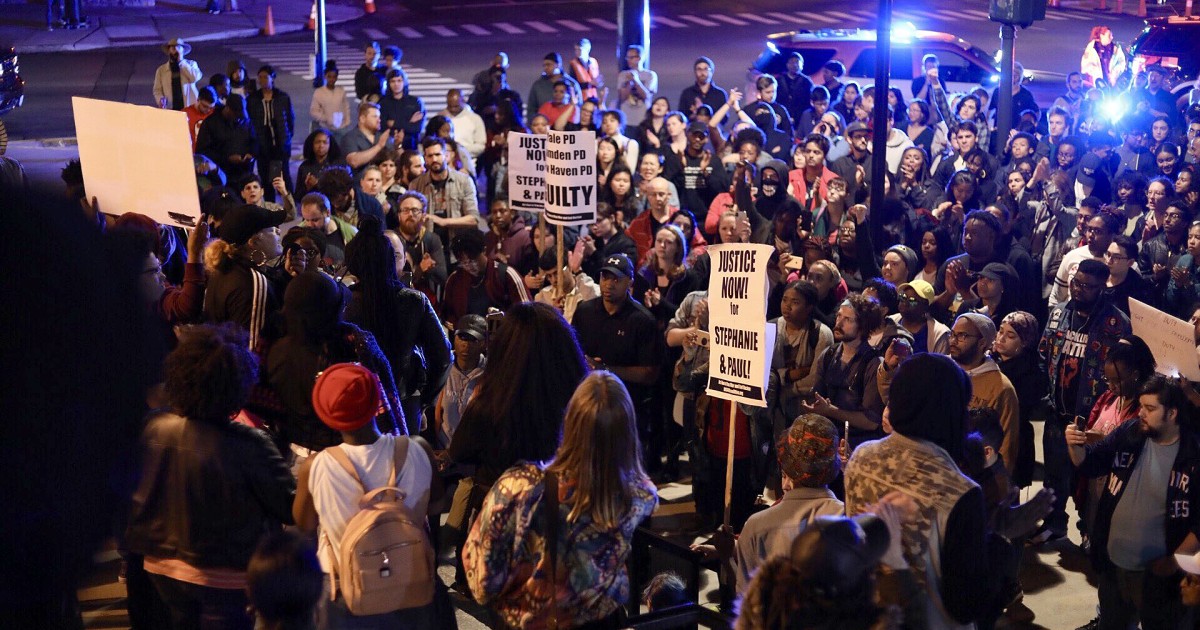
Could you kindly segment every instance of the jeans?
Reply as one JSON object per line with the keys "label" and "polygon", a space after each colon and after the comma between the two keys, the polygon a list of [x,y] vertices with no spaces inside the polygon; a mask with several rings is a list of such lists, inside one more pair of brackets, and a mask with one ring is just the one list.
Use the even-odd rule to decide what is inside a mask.
{"label": "jeans", "polygon": [[219,589],[192,584],[157,574],[150,574],[150,579],[162,600],[170,610],[172,630],[251,630],[254,626],[253,620],[247,612],[248,600],[244,589]]}
{"label": "jeans", "polygon": [[1059,415],[1054,415],[1045,422],[1043,437],[1045,487],[1052,489],[1056,493],[1051,513],[1045,519],[1045,527],[1057,534],[1066,534],[1068,523],[1066,508],[1067,499],[1072,493],[1076,471],[1069,457],[1065,439],[1065,426],[1072,418]]}
{"label": "jeans", "polygon": [[1100,610],[1099,630],[1125,630],[1136,628],[1140,618],[1142,630],[1161,630],[1190,628],[1190,613],[1182,605],[1179,589],[1180,575],[1160,577],[1148,571],[1129,571],[1111,565],[1097,573]]}

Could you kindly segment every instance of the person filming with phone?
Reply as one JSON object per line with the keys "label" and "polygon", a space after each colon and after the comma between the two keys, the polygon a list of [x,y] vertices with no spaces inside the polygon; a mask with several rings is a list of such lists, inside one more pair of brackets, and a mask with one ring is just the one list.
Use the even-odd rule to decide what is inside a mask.
{"label": "person filming with phone", "polygon": [[1064,433],[1077,416],[1087,417],[1098,397],[1107,390],[1103,367],[1108,352],[1122,339],[1131,336],[1131,326],[1128,318],[1116,308],[1103,293],[1110,270],[1103,263],[1089,259],[1081,262],[1069,285],[1070,299],[1052,309],[1038,347],[1050,381],[1050,398],[1053,409],[1046,422],[1043,437],[1046,483],[1056,494],[1053,510],[1032,540],[1037,544],[1063,539],[1067,534],[1066,500],[1075,481],[1074,465],[1067,455]]}

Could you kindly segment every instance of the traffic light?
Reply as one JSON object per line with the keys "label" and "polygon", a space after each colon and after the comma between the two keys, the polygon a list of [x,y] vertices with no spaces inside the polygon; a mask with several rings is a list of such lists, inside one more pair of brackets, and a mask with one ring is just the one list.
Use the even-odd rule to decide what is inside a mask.
{"label": "traffic light", "polygon": [[989,19],[997,22],[1027,26],[1036,21],[1045,20],[1046,0],[989,0]]}

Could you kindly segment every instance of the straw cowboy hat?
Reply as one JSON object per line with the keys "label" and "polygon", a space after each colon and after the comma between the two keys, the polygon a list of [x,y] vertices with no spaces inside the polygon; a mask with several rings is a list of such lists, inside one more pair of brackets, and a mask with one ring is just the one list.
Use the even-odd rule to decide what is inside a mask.
{"label": "straw cowboy hat", "polygon": [[182,54],[187,55],[191,50],[191,46],[182,39],[175,38],[162,45],[163,52],[169,54],[170,50],[177,46],[182,48]]}

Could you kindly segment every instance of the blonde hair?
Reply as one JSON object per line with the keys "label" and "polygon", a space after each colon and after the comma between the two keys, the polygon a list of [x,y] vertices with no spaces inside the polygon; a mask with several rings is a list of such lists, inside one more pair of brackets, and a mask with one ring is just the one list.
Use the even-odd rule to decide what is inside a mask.
{"label": "blonde hair", "polygon": [[207,245],[204,250],[203,260],[206,273],[210,275],[227,270],[237,255],[237,250],[234,245],[219,239],[213,239]]}
{"label": "blonde hair", "polygon": [[612,529],[619,525],[632,504],[634,485],[648,481],[640,459],[641,451],[636,428],[636,417],[631,399],[622,382],[609,371],[596,371],[587,376],[578,387],[569,402],[565,413],[562,442],[547,472],[557,474],[574,487],[568,521],[573,522],[587,513],[599,529]]}

